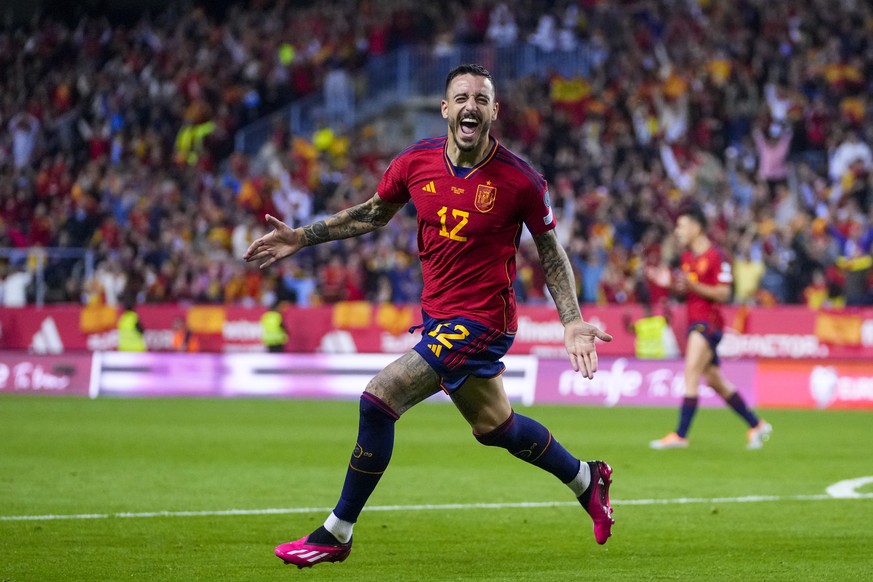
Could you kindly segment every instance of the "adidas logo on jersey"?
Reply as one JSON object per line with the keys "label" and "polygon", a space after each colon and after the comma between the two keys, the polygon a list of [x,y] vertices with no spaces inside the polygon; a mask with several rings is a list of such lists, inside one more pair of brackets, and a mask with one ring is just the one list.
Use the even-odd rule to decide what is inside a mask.
{"label": "adidas logo on jersey", "polygon": [[429,193],[436,193],[436,190],[435,185],[433,181],[431,181],[423,187],[422,190]]}
{"label": "adidas logo on jersey", "polygon": [[427,347],[438,357],[441,355],[442,345],[438,344],[432,344]]}

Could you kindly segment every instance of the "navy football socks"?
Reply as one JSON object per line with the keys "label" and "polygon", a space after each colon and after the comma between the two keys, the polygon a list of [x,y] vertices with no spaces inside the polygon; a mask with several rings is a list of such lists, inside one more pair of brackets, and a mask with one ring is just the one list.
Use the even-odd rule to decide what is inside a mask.
{"label": "navy football socks", "polygon": [[754,427],[759,424],[759,419],[755,413],[749,409],[741,395],[737,392],[734,392],[730,397],[725,400],[728,405],[747,422],[750,427]]}
{"label": "navy football socks", "polygon": [[684,397],[680,409],[680,416],[678,426],[676,432],[680,437],[685,438],[690,428],[691,423],[698,407],[698,397]]}
{"label": "navy football socks", "polygon": [[360,411],[359,430],[356,445],[352,455],[339,502],[333,512],[339,519],[353,523],[357,521],[359,515],[387,467],[393,451],[395,422],[400,417],[388,405],[378,398],[365,392],[360,399]]}
{"label": "navy football socks", "polygon": [[484,445],[504,448],[516,457],[552,473],[563,483],[570,483],[579,473],[580,461],[566,450],[560,443],[555,440],[549,430],[538,422],[513,411],[509,418],[497,428],[483,435],[475,434],[476,439]]}

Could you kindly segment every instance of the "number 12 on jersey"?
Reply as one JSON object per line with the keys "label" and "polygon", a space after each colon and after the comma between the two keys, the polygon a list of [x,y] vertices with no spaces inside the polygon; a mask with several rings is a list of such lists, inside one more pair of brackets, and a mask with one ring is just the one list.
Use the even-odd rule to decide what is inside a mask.
{"label": "number 12 on jersey", "polygon": [[468,237],[458,234],[467,223],[469,218],[469,212],[457,209],[451,209],[451,217],[458,220],[450,232],[447,227],[447,214],[449,209],[444,205],[438,212],[440,219],[441,228],[439,234],[452,240],[462,242],[466,242]]}

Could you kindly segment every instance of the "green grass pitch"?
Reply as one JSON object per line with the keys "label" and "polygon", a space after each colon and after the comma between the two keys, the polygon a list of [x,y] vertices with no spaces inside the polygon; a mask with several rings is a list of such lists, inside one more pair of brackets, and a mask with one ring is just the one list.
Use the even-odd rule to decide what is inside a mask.
{"label": "green grass pitch", "polygon": [[775,426],[774,438],[761,451],[745,451],[744,426],[726,409],[701,409],[692,431],[689,450],[651,451],[646,444],[674,426],[675,409],[536,407],[519,409],[545,423],[565,446],[583,458],[604,458],[614,466],[613,503],[617,522],[605,547],[594,543],[589,518],[555,479],[499,450],[478,445],[458,413],[448,404],[426,403],[408,412],[398,424],[393,462],[356,526],[354,551],[346,562],[302,570],[283,565],[272,553],[274,545],[304,535],[319,524],[336,501],[357,428],[356,401],[84,399],[3,395],[0,399],[0,581],[214,581],[331,580],[355,581],[698,580],[870,580],[873,574],[873,484],[859,486],[857,499],[828,499],[825,488],[842,480],[873,476],[873,414],[861,412],[766,410],[763,415]]}

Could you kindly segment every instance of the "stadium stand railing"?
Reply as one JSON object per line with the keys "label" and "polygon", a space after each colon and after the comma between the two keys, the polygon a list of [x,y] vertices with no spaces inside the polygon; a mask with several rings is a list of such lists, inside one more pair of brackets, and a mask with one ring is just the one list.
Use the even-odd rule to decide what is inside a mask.
{"label": "stadium stand railing", "polygon": [[9,271],[29,274],[25,287],[27,304],[41,307],[47,303],[54,303],[67,299],[52,296],[53,292],[62,292],[65,281],[73,277],[85,281],[91,278],[95,271],[96,254],[92,249],[68,247],[25,247],[23,248],[0,248],[0,259],[7,263]]}

